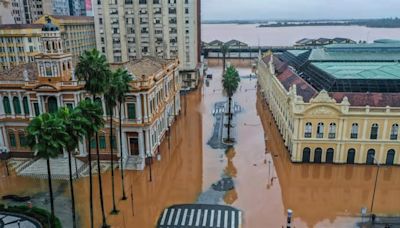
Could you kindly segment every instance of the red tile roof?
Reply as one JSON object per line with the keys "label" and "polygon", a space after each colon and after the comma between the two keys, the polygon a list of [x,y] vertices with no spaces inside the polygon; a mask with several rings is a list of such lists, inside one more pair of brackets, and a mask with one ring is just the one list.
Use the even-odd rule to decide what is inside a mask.
{"label": "red tile roof", "polygon": [[372,107],[384,107],[388,106],[393,107],[400,107],[400,93],[366,93],[356,92],[333,92],[328,94],[332,97],[338,102],[342,102],[343,98],[346,96],[352,107],[353,106],[366,106],[368,105]]}
{"label": "red tile roof", "polygon": [[296,85],[297,96],[298,95],[303,97],[304,102],[309,102],[311,98],[312,98],[318,94],[318,91],[316,90],[302,78],[293,72],[288,68],[287,67],[281,74],[277,75],[278,79],[288,92],[291,86]]}

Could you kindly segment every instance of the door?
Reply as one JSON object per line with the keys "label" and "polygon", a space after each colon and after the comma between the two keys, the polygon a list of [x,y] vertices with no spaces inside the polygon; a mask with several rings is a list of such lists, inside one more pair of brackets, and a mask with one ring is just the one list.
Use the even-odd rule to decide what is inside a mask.
{"label": "door", "polygon": [[355,150],[353,149],[349,149],[348,151],[347,160],[347,164],[354,164],[355,158]]}
{"label": "door", "polygon": [[375,164],[374,163],[375,150],[373,149],[369,149],[371,150],[368,150],[366,162],[366,164],[371,165]]}
{"label": "door", "polygon": [[131,155],[138,156],[139,154],[139,149],[138,138],[134,137],[135,138],[129,138],[130,152]]}
{"label": "door", "polygon": [[394,163],[395,151],[392,149],[387,152],[386,165],[393,165]]}
{"label": "door", "polygon": [[327,150],[326,157],[326,163],[333,163],[334,155],[334,149],[330,148]]}
{"label": "door", "polygon": [[305,163],[309,163],[310,161],[310,148],[304,148],[303,153],[302,162]]}
{"label": "door", "polygon": [[318,149],[315,149],[314,159],[314,163],[321,163],[322,153],[322,149],[320,148],[316,148]]}

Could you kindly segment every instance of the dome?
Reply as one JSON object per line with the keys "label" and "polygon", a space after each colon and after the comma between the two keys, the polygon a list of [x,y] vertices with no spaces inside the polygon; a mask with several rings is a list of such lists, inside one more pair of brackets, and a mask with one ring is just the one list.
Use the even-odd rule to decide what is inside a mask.
{"label": "dome", "polygon": [[46,19],[47,23],[42,27],[42,31],[59,31],[59,28],[51,22],[51,20],[49,16],[46,16]]}

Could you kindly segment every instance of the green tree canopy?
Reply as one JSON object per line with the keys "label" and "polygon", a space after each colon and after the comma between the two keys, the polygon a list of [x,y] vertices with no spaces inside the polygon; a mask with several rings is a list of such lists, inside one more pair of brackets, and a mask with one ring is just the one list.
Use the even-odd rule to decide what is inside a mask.
{"label": "green tree canopy", "polygon": [[223,87],[225,91],[229,97],[232,97],[233,95],[237,90],[239,85],[240,79],[239,74],[235,67],[231,66],[229,66],[226,70],[223,79]]}

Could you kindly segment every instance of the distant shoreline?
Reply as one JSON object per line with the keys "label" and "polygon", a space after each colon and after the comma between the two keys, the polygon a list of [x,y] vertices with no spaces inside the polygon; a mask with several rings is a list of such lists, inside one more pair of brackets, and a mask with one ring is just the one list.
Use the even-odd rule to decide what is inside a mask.
{"label": "distant shoreline", "polygon": [[290,20],[284,21],[257,21],[253,20],[245,21],[247,20],[241,21],[236,20],[224,21],[203,21],[202,24],[236,24],[240,25],[253,24],[260,24],[256,27],[264,28],[263,27],[269,28],[267,27],[291,27],[314,26],[362,26],[372,28],[400,28],[400,18],[388,19],[373,19],[351,20],[294,20],[288,21]]}

